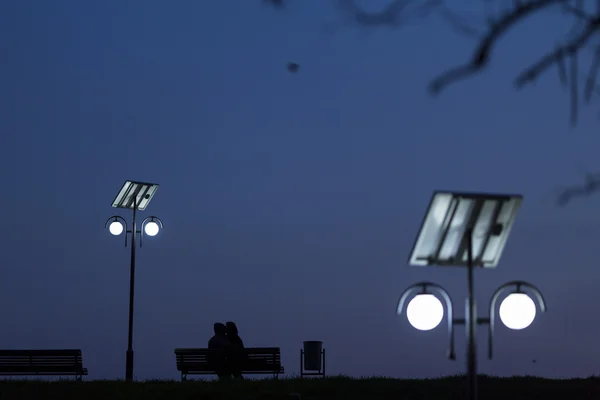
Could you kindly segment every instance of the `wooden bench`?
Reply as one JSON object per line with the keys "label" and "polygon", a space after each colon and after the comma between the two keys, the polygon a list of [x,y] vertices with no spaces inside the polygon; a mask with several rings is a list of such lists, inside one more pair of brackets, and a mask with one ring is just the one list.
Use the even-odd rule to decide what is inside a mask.
{"label": "wooden bench", "polygon": [[[277,378],[279,374],[284,373],[284,369],[281,363],[280,348],[274,347],[272,348],[247,348],[242,351],[243,356],[242,369],[242,374],[272,374]],[[185,381],[188,375],[207,375],[216,374],[209,362],[210,355],[214,355],[218,356],[224,352],[218,350],[201,348],[179,348],[175,350],[177,370],[181,372],[181,380]]]}
{"label": "wooden bench", "polygon": [[83,368],[81,350],[77,349],[59,349],[55,350],[0,350],[0,376],[30,376],[34,375],[57,376],[75,376],[76,380],[81,380],[83,376],[88,374],[87,368]]}

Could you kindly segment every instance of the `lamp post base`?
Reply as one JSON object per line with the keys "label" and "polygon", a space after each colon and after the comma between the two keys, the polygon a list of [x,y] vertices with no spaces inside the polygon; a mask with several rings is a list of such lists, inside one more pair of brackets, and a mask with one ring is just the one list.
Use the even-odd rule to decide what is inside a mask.
{"label": "lamp post base", "polygon": [[128,349],[126,352],[126,379],[125,377],[126,382],[132,382],[133,380],[133,369],[134,353],[132,349]]}

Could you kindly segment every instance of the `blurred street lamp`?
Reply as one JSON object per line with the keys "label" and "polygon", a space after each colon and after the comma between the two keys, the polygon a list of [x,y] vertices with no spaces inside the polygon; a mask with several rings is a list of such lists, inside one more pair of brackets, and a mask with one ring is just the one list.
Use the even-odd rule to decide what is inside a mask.
{"label": "blurred street lamp", "polygon": [[136,214],[138,210],[143,211],[148,205],[156,192],[158,188],[157,184],[130,181],[126,181],[113,202],[112,207],[118,208],[131,209],[133,212],[132,229],[128,228],[126,220],[118,215],[114,215],[107,220],[105,224],[111,234],[117,236],[121,234],[125,231],[125,247],[127,247],[128,234],[131,234],[130,286],[129,301],[128,344],[126,355],[126,381],[130,383],[133,379],[133,366],[134,362],[133,339],[134,301],[135,277],[135,260],[136,238],[137,234],[140,234],[140,246],[142,248],[144,232],[149,236],[155,236],[164,227],[162,222],[157,216],[151,216],[144,219],[140,225],[139,230],[136,223]]}
{"label": "blurred street lamp", "polygon": [[468,399],[473,400],[477,398],[476,325],[481,324],[488,325],[488,358],[492,358],[492,346],[497,300],[507,288],[514,287],[513,291],[501,302],[499,309],[500,320],[509,328],[515,330],[525,329],[534,321],[536,314],[536,304],[524,290],[525,288],[536,297],[540,311],[546,312],[546,305],[540,290],[525,281],[513,281],[500,286],[492,295],[489,306],[489,317],[481,318],[477,317],[473,277],[473,268],[493,268],[497,266],[523,196],[444,192],[435,192],[408,262],[414,266],[462,266],[467,268],[467,280],[468,288],[465,318],[454,318],[454,305],[448,293],[443,287],[431,282],[420,282],[412,285],[402,293],[397,308],[398,315],[403,312],[406,301],[412,297],[406,308],[407,319],[414,328],[424,331],[435,329],[444,318],[444,306],[434,293],[441,297],[445,304],[449,341],[448,358],[455,360],[454,341],[454,325],[465,325],[467,340],[467,363]]}

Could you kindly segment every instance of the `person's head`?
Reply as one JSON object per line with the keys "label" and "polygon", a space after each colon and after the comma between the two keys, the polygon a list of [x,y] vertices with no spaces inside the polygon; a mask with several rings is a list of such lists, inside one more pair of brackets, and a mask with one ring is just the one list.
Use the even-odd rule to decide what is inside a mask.
{"label": "person's head", "polygon": [[236,324],[233,322],[230,321],[226,323],[226,327],[227,335],[231,335],[236,336],[238,335],[238,330]]}
{"label": "person's head", "polygon": [[227,332],[227,328],[225,324],[219,322],[215,322],[217,323],[214,323],[214,331],[215,335],[225,335]]}

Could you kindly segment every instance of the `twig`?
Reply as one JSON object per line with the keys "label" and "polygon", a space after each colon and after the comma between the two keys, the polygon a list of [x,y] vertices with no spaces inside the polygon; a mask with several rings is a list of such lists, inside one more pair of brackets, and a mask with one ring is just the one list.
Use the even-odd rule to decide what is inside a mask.
{"label": "twig", "polygon": [[597,46],[595,51],[588,75],[587,76],[584,92],[584,100],[587,104],[590,100],[593,92],[596,87],[596,81],[598,70],[600,67],[600,46]]}
{"label": "twig", "polygon": [[578,76],[578,55],[579,54],[575,53],[571,55],[571,90],[570,115],[571,125],[575,126],[577,121],[579,106],[579,96],[578,91],[579,87]]}
{"label": "twig", "polygon": [[600,26],[600,18],[596,18],[592,22],[588,23],[586,27],[580,35],[565,45],[560,47],[552,52],[543,57],[536,63],[519,74],[515,80],[515,86],[519,88],[528,83],[537,79],[540,74],[542,73],[555,63],[562,57],[567,56],[571,56],[584,46],[598,29]]}
{"label": "twig", "polygon": [[565,0],[532,0],[526,3],[520,4],[511,12],[505,15],[497,21],[491,24],[486,34],[482,37],[469,62],[460,66],[451,69],[434,79],[429,85],[429,89],[432,93],[437,94],[448,85],[458,80],[466,78],[484,69],[488,64],[491,53],[493,47],[499,39],[503,35],[517,23],[534,13],[544,8],[563,2]]}

